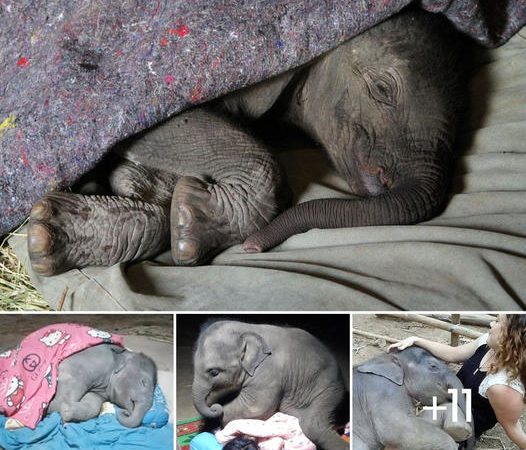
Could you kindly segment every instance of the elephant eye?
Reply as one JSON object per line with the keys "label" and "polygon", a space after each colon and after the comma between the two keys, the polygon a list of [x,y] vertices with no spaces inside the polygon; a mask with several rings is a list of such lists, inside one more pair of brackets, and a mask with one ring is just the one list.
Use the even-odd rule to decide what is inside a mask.
{"label": "elephant eye", "polygon": [[396,79],[388,72],[369,71],[366,75],[367,86],[371,97],[378,102],[390,106],[396,105],[398,93]]}
{"label": "elephant eye", "polygon": [[388,105],[394,105],[395,101],[395,92],[393,86],[385,80],[381,79],[374,80],[374,87],[371,91],[371,94],[375,100]]}
{"label": "elephant eye", "polygon": [[211,368],[213,369],[208,369],[207,372],[211,377],[217,377],[219,375],[220,371],[220,370],[216,368]]}
{"label": "elephant eye", "polygon": [[429,366],[430,371],[436,372],[440,369],[438,365],[434,363],[431,363]]}

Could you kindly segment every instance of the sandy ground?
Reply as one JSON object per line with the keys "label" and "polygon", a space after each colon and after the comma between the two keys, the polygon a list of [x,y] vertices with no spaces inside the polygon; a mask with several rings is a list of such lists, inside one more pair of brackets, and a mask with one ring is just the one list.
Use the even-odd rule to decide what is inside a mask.
{"label": "sandy ground", "polygon": [[[353,329],[366,331],[380,335],[400,339],[415,335],[440,342],[449,343],[451,334],[447,331],[440,330],[417,322],[407,322],[397,318],[387,318],[370,315],[353,314]],[[353,341],[352,362],[353,366],[365,361],[386,350],[389,344],[384,339],[373,339],[353,334]],[[494,428],[485,434],[477,444],[476,449],[507,449],[518,449],[511,441],[498,423]],[[476,331],[485,332],[489,328],[469,325],[465,326]],[[460,336],[460,344],[468,343],[471,339]],[[460,366],[451,363],[450,368],[456,372]],[[524,426],[526,418],[524,414],[522,420]]]}

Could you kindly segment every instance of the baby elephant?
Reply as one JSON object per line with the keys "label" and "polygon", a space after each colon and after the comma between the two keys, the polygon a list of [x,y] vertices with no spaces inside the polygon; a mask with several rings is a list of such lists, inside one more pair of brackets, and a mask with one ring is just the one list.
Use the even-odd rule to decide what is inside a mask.
{"label": "baby elephant", "polygon": [[[355,367],[353,371],[353,450],[379,450],[385,447],[408,450],[434,449],[449,450],[457,450],[458,445],[455,441],[467,440],[472,435],[472,425],[466,422],[466,403],[460,380],[449,370],[447,366],[424,349],[417,347],[410,347],[400,352],[381,355]],[[434,404],[446,409],[440,411],[440,414],[434,421],[430,409],[419,415],[415,411],[418,403],[427,406]],[[452,397],[450,389],[457,390],[457,404],[448,403]],[[454,408],[458,414],[455,418]]]}
{"label": "baby elephant", "polygon": [[154,391],[156,384],[156,368],[154,362],[148,357],[143,354],[132,352],[114,344],[100,344],[80,351],[62,361],[59,366],[59,370],[56,393],[48,408],[48,412],[58,411],[65,422],[87,420],[97,416],[104,401],[110,401],[123,409],[117,416],[118,422],[127,427],[139,427],[145,415],[152,405]]}
{"label": "baby elephant", "polygon": [[278,411],[297,417],[301,428],[308,438],[322,450],[346,450],[349,446],[332,430],[331,423],[334,412],[344,398],[345,388],[337,361],[327,348],[312,335],[301,329],[280,327],[271,325],[251,324],[233,321],[219,321],[203,329],[198,339],[194,356],[194,376],[192,392],[195,407],[204,416],[210,418],[221,418],[223,425],[235,419],[267,419]]}
{"label": "baby elephant", "polygon": [[[34,270],[44,276],[90,265],[107,265],[153,257],[170,246],[175,265],[203,264],[226,247],[243,242],[247,252],[261,252],[276,246],[290,236],[311,229],[418,223],[431,218],[440,212],[446,202],[456,127],[463,104],[462,70],[459,60],[459,37],[449,23],[439,16],[421,11],[406,10],[306,65],[208,104],[191,109],[123,144],[119,151],[124,159],[108,177],[113,196],[86,196],[68,193],[52,193],[37,202],[32,210],[28,230],[28,251]],[[283,174],[266,140],[255,131],[261,122],[270,119],[299,128],[321,145],[340,174],[349,184],[354,198],[314,200],[286,209],[289,197]]]}

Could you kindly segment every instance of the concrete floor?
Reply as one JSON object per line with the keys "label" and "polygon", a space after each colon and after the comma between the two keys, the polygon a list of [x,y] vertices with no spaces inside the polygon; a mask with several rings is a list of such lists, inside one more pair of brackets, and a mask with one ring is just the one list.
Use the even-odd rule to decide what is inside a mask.
{"label": "concrete floor", "polygon": [[217,315],[195,314],[178,314],[176,328],[177,332],[176,347],[177,358],[176,363],[176,419],[181,420],[196,417],[200,414],[194,408],[191,396],[191,388],[193,375],[192,358],[193,346],[197,339],[201,325],[209,319],[226,318],[256,323],[263,323],[292,326],[305,329],[325,343],[334,354],[339,362],[348,388],[350,370],[349,366],[350,344],[349,314],[246,314]]}
{"label": "concrete floor", "polygon": [[0,352],[7,349],[13,348],[28,334],[44,326],[56,323],[80,323],[110,332],[124,335],[124,345],[131,350],[141,352],[152,358],[156,364],[158,371],[158,382],[166,398],[170,408],[172,422],[174,407],[174,388],[173,316],[169,314],[0,314],[0,328],[2,332],[0,339]]}

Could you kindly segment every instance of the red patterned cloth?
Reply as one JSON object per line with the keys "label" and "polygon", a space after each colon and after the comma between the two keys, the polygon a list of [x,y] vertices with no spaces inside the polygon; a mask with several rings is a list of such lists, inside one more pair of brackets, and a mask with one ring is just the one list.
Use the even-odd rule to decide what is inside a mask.
{"label": "red patterned cloth", "polygon": [[0,354],[0,412],[7,416],[17,420],[24,425],[34,429],[45,413],[48,405],[56,390],[59,363],[65,358],[86,348],[103,343],[110,343],[122,345],[123,340],[121,336],[78,324],[53,324],[40,329],[27,336],[16,349],[6,351]]}

